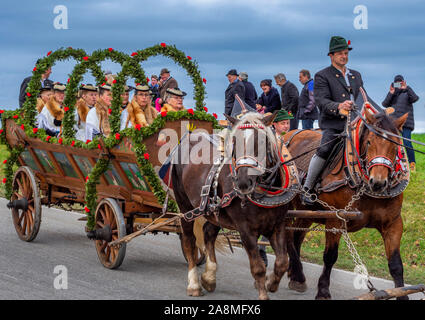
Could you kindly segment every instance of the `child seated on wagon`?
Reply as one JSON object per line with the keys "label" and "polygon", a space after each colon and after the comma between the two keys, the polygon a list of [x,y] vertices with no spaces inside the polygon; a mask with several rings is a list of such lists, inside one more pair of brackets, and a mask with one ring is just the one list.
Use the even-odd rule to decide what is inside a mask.
{"label": "child seated on wagon", "polygon": [[83,141],[86,141],[85,136],[86,126],[86,122],[87,116],[90,110],[94,108],[98,98],[98,91],[97,87],[91,84],[81,85],[80,90],[81,98],[77,102],[75,112],[75,124],[74,129],[76,132],[76,139]]}
{"label": "child seated on wagon", "polygon": [[64,100],[66,86],[60,83],[56,83],[53,87],[53,94],[43,108],[37,118],[37,127],[40,129],[44,129],[48,135],[53,136],[58,136],[61,130],[62,123],[64,112],[62,104]]}
{"label": "child seated on wagon", "polygon": [[102,135],[108,137],[111,131],[109,123],[109,111],[112,101],[112,97],[111,86],[106,84],[102,84],[98,89],[99,97],[95,105],[95,107],[90,110],[87,115],[86,122],[85,139],[90,141],[98,135]]}

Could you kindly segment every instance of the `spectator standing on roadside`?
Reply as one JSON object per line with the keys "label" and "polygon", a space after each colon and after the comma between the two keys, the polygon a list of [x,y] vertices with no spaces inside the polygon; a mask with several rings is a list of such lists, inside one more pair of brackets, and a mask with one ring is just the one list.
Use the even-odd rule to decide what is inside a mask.
{"label": "spectator standing on roadside", "polygon": [[248,81],[248,74],[245,72],[240,72],[239,75],[239,80],[241,81],[245,88],[245,102],[250,106],[255,109],[256,107],[256,102],[258,98],[257,93],[254,86],[251,82]]}
{"label": "spectator standing on roadside", "polygon": [[314,94],[314,81],[311,77],[309,70],[302,69],[299,74],[299,82],[304,85],[300,95],[299,99],[297,119],[301,120],[302,125],[302,129],[313,129],[313,124],[315,120],[318,120],[319,111],[315,103]]}
{"label": "spectator standing on roadside", "polygon": [[283,73],[279,73],[274,76],[277,85],[281,87],[281,98],[282,108],[291,113],[295,118],[290,121],[291,125],[290,130],[298,129],[299,120],[296,118],[298,111],[299,92],[296,86],[292,82],[288,81]]}

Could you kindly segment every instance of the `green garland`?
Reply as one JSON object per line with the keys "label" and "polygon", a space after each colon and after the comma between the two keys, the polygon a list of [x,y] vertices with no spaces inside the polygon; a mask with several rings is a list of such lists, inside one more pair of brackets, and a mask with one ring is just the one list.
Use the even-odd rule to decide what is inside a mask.
{"label": "green garland", "polygon": [[[121,52],[109,49],[95,51],[90,57],[81,49],[60,49],[54,52],[49,52],[47,57],[40,60],[33,72],[33,76],[28,86],[28,97],[22,108],[17,110],[4,112],[2,119],[4,129],[6,119],[13,119],[25,132],[28,137],[38,138],[44,142],[67,145],[79,148],[94,149],[99,147],[99,138],[85,142],[75,140],[73,127],[75,123],[74,115],[76,99],[79,84],[87,70],[91,70],[99,86],[106,81],[104,74],[98,64],[107,58],[122,65],[122,70],[117,76],[112,87],[113,98],[111,108],[110,122],[112,134],[106,138],[102,138],[107,148],[112,148],[119,144],[124,137],[132,138],[135,143],[135,155],[140,168],[147,180],[160,204],[164,203],[166,194],[156,173],[151,163],[145,159],[146,147],[142,140],[156,133],[164,127],[166,121],[174,121],[182,119],[210,121],[216,129],[221,128],[215,117],[207,113],[203,101],[205,94],[205,89],[196,62],[192,62],[185,54],[174,47],[161,44],[144,50],[140,50],[132,54],[132,58]],[[190,110],[173,112],[157,117],[151,125],[138,130],[134,128],[126,129],[119,133],[120,123],[120,111],[122,103],[121,95],[128,75],[134,77],[138,83],[147,84],[147,79],[140,63],[149,57],[162,54],[169,57],[186,69],[194,82],[195,88],[196,111]],[[41,75],[58,60],[65,60],[71,57],[81,62],[75,66],[69,78],[64,105],[67,109],[63,122],[63,138],[50,137],[44,130],[34,128],[37,98],[40,88]],[[86,183],[86,210],[88,218],[87,226],[90,230],[94,228],[94,214],[97,202],[97,195],[96,186],[99,182],[100,176],[105,173],[109,165],[109,159],[100,158],[92,170]],[[11,154],[4,169],[6,178],[6,196],[10,198],[12,190],[13,167],[24,148],[11,149],[5,138],[4,130],[0,135],[0,141],[7,145]],[[169,200],[168,209],[173,212],[178,212],[178,207],[174,200]]]}

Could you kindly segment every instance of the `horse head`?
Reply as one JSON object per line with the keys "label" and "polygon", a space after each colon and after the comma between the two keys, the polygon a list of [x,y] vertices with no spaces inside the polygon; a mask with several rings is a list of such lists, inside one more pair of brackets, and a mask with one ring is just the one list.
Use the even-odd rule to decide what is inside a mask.
{"label": "horse head", "polygon": [[406,121],[408,115],[407,113],[400,117],[395,119],[390,118],[386,112],[382,113],[374,114],[367,108],[365,114],[367,124],[373,126],[377,130],[369,130],[366,125],[364,131],[364,135],[362,140],[363,152],[365,155],[365,162],[368,178],[369,176],[369,185],[372,191],[377,192],[381,192],[389,187],[391,178],[396,166],[396,158],[399,151],[399,146],[395,143],[402,144],[402,139],[387,135],[384,132],[380,133],[378,129],[382,129],[398,135]]}
{"label": "horse head", "polygon": [[257,184],[258,178],[268,174],[273,166],[280,161],[276,138],[270,127],[277,113],[277,112],[265,117],[259,113],[253,112],[242,113],[242,115],[239,120],[230,116],[226,116],[232,127],[229,138],[230,148],[228,149],[231,160],[231,170],[234,186],[239,195],[246,196],[252,194]]}

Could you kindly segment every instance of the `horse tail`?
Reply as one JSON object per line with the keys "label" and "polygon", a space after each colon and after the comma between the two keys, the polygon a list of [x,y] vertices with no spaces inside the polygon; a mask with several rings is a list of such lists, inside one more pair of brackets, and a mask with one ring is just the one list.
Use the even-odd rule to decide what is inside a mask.
{"label": "horse tail", "polygon": [[[195,218],[193,230],[196,240],[196,246],[201,249],[205,252],[205,244],[203,227],[204,225],[207,221],[204,217]],[[228,246],[227,241],[225,237],[218,236],[216,239],[215,244],[215,250],[223,254],[228,253]]]}

